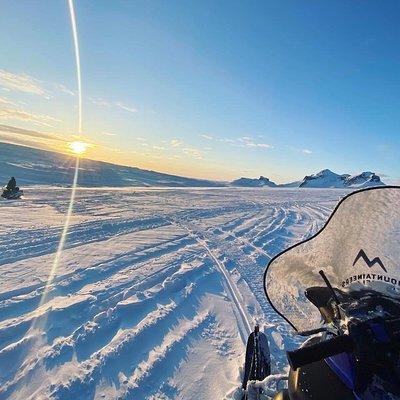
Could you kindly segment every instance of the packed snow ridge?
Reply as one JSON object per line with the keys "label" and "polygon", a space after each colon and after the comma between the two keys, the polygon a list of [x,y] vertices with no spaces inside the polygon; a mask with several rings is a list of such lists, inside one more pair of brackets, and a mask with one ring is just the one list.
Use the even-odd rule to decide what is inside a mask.
{"label": "packed snow ridge", "polygon": [[305,176],[303,180],[279,185],[262,176],[258,179],[246,178],[241,178],[236,180],[231,183],[232,186],[251,187],[283,187],[320,188],[362,188],[385,185],[381,180],[379,176],[372,172],[363,172],[357,175],[344,174],[340,175],[335,173],[328,169],[326,169],[312,175]]}

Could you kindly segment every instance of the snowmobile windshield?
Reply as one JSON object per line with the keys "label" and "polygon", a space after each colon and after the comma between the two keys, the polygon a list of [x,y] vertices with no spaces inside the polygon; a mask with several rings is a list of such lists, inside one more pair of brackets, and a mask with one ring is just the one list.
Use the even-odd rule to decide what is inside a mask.
{"label": "snowmobile windshield", "polygon": [[305,289],[325,285],[318,271],[323,270],[334,288],[347,292],[369,289],[394,298],[400,299],[400,187],[391,186],[368,189],[355,192],[342,199],[323,228],[314,236],[290,248],[271,260],[264,275],[264,286],[267,297],[274,309],[297,330],[306,330],[321,327],[321,319],[319,311],[305,296]]}

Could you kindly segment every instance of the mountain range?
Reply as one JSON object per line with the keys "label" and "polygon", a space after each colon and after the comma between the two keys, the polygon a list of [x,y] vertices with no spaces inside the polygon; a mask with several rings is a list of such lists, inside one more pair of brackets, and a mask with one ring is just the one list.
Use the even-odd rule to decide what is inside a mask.
{"label": "mountain range", "polygon": [[381,180],[379,176],[372,172],[363,172],[357,175],[343,174],[337,174],[328,169],[325,169],[315,174],[305,176],[302,181],[297,181],[284,184],[277,184],[262,176],[258,179],[246,178],[241,178],[231,182],[231,186],[250,187],[280,187],[319,188],[363,188],[375,186],[381,186],[385,185]]}
{"label": "mountain range", "polygon": [[[101,186],[116,187],[148,187],[152,186],[165,187],[224,187],[228,186],[241,187],[252,187],[287,188],[291,187],[310,188],[360,188],[384,185],[379,176],[372,172],[365,172],[352,176],[348,174],[338,175],[327,168],[315,174],[306,176],[302,180],[284,184],[277,184],[266,177],[261,176],[257,179],[243,177],[231,182],[226,182],[207,180],[177,176],[139,168],[117,165],[104,162],[85,159],[81,159],[78,182],[79,186],[97,187]],[[34,184],[49,185],[69,186],[73,180],[75,157],[55,152],[37,149],[0,142],[0,182],[6,183],[10,176],[15,176],[19,185],[30,185]]]}

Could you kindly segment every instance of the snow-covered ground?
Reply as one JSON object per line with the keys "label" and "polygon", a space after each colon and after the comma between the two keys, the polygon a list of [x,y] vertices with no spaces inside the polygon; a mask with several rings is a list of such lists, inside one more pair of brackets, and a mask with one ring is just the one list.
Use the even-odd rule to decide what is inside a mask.
{"label": "snow-covered ground", "polygon": [[285,367],[284,349],[292,348],[296,343],[287,326],[272,311],[263,293],[263,272],[271,256],[320,228],[340,197],[349,191],[323,189],[245,189],[225,188],[203,189],[83,189],[78,191],[66,244],[52,282],[47,284],[64,223],[71,191],[67,189],[42,190],[38,187],[26,188],[24,200],[0,203],[0,399],[185,399],[223,399],[239,385],[244,351],[244,342],[251,327],[258,322],[269,337],[275,372]]}

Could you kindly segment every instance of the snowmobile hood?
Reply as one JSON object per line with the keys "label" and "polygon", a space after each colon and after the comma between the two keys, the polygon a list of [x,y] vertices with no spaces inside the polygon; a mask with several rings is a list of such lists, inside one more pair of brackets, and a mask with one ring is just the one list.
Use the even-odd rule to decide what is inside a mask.
{"label": "snowmobile hood", "polygon": [[333,286],[345,292],[351,292],[367,289],[373,290],[390,297],[400,299],[400,186],[386,186],[360,190],[352,193],[341,200],[322,229],[318,233],[306,240],[291,247],[273,258],[267,266],[264,276],[264,287],[267,298],[275,310],[296,330],[308,330],[321,326],[320,312],[306,298],[305,289],[315,286],[325,286],[318,271],[323,270]]}

